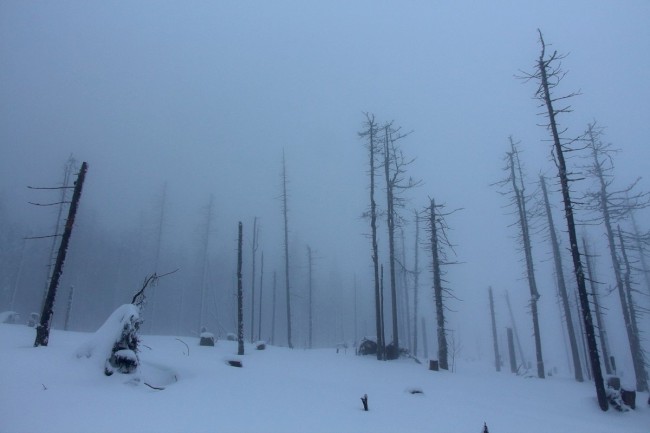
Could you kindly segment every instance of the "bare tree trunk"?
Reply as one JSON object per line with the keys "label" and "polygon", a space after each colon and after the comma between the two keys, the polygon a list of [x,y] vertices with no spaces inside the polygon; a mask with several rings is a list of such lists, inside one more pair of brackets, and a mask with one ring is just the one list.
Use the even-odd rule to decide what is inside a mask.
{"label": "bare tree trunk", "polygon": [[262,250],[261,256],[260,277],[259,303],[258,318],[258,339],[262,340],[262,332],[261,334],[262,326],[262,311],[263,301],[262,303],[263,297],[263,287],[264,265],[264,254]]}
{"label": "bare tree trunk", "polygon": [[507,290],[505,296],[510,318],[512,326],[517,347],[521,361],[527,368],[528,362],[525,357],[519,336],[512,308]]}
{"label": "bare tree trunk", "polygon": [[244,355],[244,329],[243,306],[243,296],[242,273],[242,254],[243,232],[243,226],[240,220],[238,227],[238,245],[237,268],[237,300],[238,334],[238,355]]}
{"label": "bare tree trunk", "polygon": [[251,342],[255,342],[255,286],[256,274],[255,270],[256,264],[256,254],[258,247],[258,234],[257,217],[254,217],[253,230],[251,249],[252,260],[251,283],[251,325],[250,338]]}
{"label": "bare tree trunk", "polygon": [[395,247],[394,243],[395,229],[395,217],[393,184],[392,179],[393,177],[390,172],[390,151],[389,142],[390,128],[388,124],[385,128],[384,155],[384,166],[386,185],[386,197],[387,209],[386,213],[389,248],[389,263],[392,319],[392,341],[394,353],[390,355],[396,358],[399,356],[399,345],[396,284],[395,265]]}
{"label": "bare tree trunk", "polygon": [[[545,371],[542,352],[541,340],[538,313],[537,302],[540,296],[537,289],[531,246],[527,212],[526,207],[526,199],[523,186],[523,180],[521,176],[521,167],[519,163],[518,153],[512,138],[513,137],[509,137],[512,151],[508,155],[510,163],[512,188],[515,196],[519,218],[519,224],[521,231],[526,267],[526,273],[531,296],[530,301],[531,314],[533,322],[533,331],[536,351],[537,373],[539,378],[545,378]],[[517,172],[519,172],[519,178],[517,178]]]}
{"label": "bare tree trunk", "polygon": [[414,302],[413,325],[413,353],[417,358],[418,352],[418,313],[419,291],[419,216],[417,210],[414,211],[416,224],[415,229],[414,263]]}
{"label": "bare tree trunk", "polygon": [[377,339],[377,360],[383,360],[385,351],[385,342],[383,336],[383,312],[381,295],[380,290],[380,275],[377,236],[377,214],[375,198],[375,165],[377,146],[376,140],[377,126],[373,115],[366,113],[366,120],[367,130],[359,134],[362,137],[368,136],[370,191],[370,215],[372,256],[374,279],[375,309],[375,319]]}
{"label": "bare tree trunk", "polygon": [[448,370],[448,347],[446,335],[443,300],[443,291],[440,265],[439,250],[440,246],[439,243],[435,199],[430,199],[430,218],[429,222],[431,254],[432,260],[433,287],[435,302],[437,322],[438,354],[439,363],[441,369]]}
{"label": "bare tree trunk", "polygon": [[401,240],[401,259],[402,283],[404,296],[405,318],[402,326],[406,331],[407,347],[411,353],[413,349],[411,337],[411,330],[410,297],[408,291],[408,272],[406,266],[405,238],[403,229],[400,230]]}
{"label": "bare tree trunk", "polygon": [[275,344],[275,334],[276,312],[276,304],[277,282],[277,274],[275,270],[273,273],[273,277],[272,300],[272,309],[271,332],[271,340],[272,344]]}
{"label": "bare tree trunk", "polygon": [[423,341],[424,355],[425,359],[429,359],[428,347],[428,343],[426,331],[426,322],[424,316],[421,320],[422,330],[422,337]]}
{"label": "bare tree trunk", "polygon": [[564,207],[577,286],[583,317],[583,321],[588,344],[590,361],[596,389],[597,398],[601,409],[605,411],[609,409],[600,363],[599,354],[597,346],[583,270],[575,227],[573,204],[570,194],[569,182],[564,155],[564,149],[561,143],[556,120],[557,111],[553,108],[553,100],[551,96],[551,86],[548,79],[549,71],[554,78],[561,79],[560,71],[554,66],[557,56],[556,52],[549,58],[545,59],[545,44],[540,30],[540,41],[542,48],[537,67],[537,74],[533,77],[539,79],[539,87],[537,93],[538,98],[542,100],[546,107],[553,142],[555,158],[563,196]]}
{"label": "bare tree trunk", "polygon": [[497,372],[501,372],[501,357],[499,352],[497,332],[495,314],[494,303],[493,296],[492,287],[489,287],[489,300],[491,320],[492,327],[493,343],[494,352],[495,360],[495,367]]}
{"label": "bare tree trunk", "polygon": [[594,310],[601,347],[606,374],[610,375],[614,373],[610,360],[606,328],[602,316],[597,284],[594,275],[592,262],[588,247],[585,239],[583,237],[583,245],[587,275],[594,304]]}
{"label": "bare tree trunk", "polygon": [[517,365],[514,344],[514,339],[513,332],[512,328],[508,327],[507,330],[507,334],[508,346],[510,365],[512,373],[517,373]]}
{"label": "bare tree trunk", "polygon": [[642,392],[648,390],[648,382],[647,373],[645,369],[644,355],[640,343],[640,337],[637,320],[637,314],[638,310],[632,294],[631,272],[631,268],[628,257],[620,226],[617,226],[620,246],[619,244],[625,268],[624,280],[625,292],[625,300],[627,305],[629,320],[629,326],[628,333],[633,336],[633,344],[632,348],[633,362],[636,378],[636,390]]}
{"label": "bare tree trunk", "polygon": [[540,183],[542,190],[549,231],[554,261],[557,283],[564,314],[571,351],[574,373],[576,381],[580,382],[584,381],[572,318],[570,305],[565,281],[560,250],[551,210],[545,179],[543,176],[540,176]]}
{"label": "bare tree trunk", "polygon": [[39,324],[36,328],[36,335],[34,347],[43,346],[47,346],[49,341],[49,335],[51,322],[53,314],[53,308],[60,277],[63,271],[63,267],[65,260],[78,206],[80,199],[87,169],[87,163],[83,162],[80,169],[75,186],[62,238],[47,294],[41,315]]}
{"label": "bare tree trunk", "polygon": [[289,250],[288,233],[288,204],[287,185],[286,164],[284,151],[283,149],[282,170],[282,184],[283,188],[282,197],[283,210],[284,232],[285,279],[286,299],[287,329],[287,343],[289,348],[293,348],[292,341],[291,308],[290,277]]}
{"label": "bare tree trunk", "polygon": [[312,257],[312,251],[310,246],[307,246],[308,264],[308,322],[309,320],[308,329],[308,348],[311,349],[313,341],[313,302],[312,269],[313,271],[312,264],[313,266]]}

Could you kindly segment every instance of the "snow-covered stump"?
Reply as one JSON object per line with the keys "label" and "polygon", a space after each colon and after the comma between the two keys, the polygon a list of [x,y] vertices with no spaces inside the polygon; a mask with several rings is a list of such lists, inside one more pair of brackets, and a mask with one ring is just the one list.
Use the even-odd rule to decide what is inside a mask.
{"label": "snow-covered stump", "polygon": [[202,328],[202,332],[200,334],[200,338],[199,345],[202,346],[209,346],[213,347],[215,344],[215,336],[212,332],[207,332],[207,328]]}
{"label": "snow-covered stump", "polygon": [[363,338],[360,343],[358,349],[358,354],[361,355],[376,355],[377,351],[377,345],[376,341],[373,340],[368,338]]}
{"label": "snow-covered stump", "polygon": [[135,373],[139,365],[139,360],[137,355],[139,339],[137,334],[141,321],[139,308],[132,304],[124,304],[114,311],[105,322],[88,341],[79,347],[76,354],[79,359],[83,357],[92,359],[104,368],[104,372],[108,377],[116,371],[125,374]]}
{"label": "snow-covered stump", "polygon": [[263,341],[258,341],[254,343],[256,351],[257,350],[265,350],[266,348],[266,343]]}
{"label": "snow-covered stump", "polygon": [[429,360],[429,370],[434,371],[439,371],[439,362],[436,360]]}

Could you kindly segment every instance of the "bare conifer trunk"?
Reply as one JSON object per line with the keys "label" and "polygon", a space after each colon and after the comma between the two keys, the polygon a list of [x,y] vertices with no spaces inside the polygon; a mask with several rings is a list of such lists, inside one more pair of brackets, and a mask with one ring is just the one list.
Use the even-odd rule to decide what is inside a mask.
{"label": "bare conifer trunk", "polygon": [[397,297],[395,267],[395,246],[394,241],[395,231],[394,186],[394,174],[391,174],[390,166],[391,162],[390,135],[391,133],[389,124],[385,127],[384,148],[384,166],[386,185],[386,199],[387,207],[386,214],[389,248],[389,272],[391,296],[392,326],[392,343],[394,352],[391,357],[398,357],[399,351],[398,316],[397,311]]}
{"label": "bare conifer trunk", "polygon": [[34,347],[43,346],[47,346],[49,341],[49,336],[54,304],[60,278],[63,271],[63,267],[67,253],[69,243],[81,195],[87,169],[87,163],[83,162],[80,169],[75,186],[62,238],[47,294],[41,315],[39,324],[36,328],[36,335]]}
{"label": "bare conifer trunk", "polygon": [[492,287],[489,287],[489,300],[491,320],[492,327],[493,343],[494,352],[495,360],[495,367],[497,372],[501,372],[501,359],[498,345],[498,341],[496,324],[494,304],[493,296]]}
{"label": "bare conifer trunk", "polygon": [[537,374],[539,378],[545,378],[545,371],[542,353],[540,330],[537,303],[540,296],[537,287],[534,269],[527,212],[526,207],[526,198],[523,185],[521,166],[519,162],[518,152],[511,136],[509,139],[512,150],[508,154],[512,186],[519,218],[519,227],[520,227],[526,266],[526,273],[531,296],[530,301],[530,306],[533,323],[533,332],[536,352]]}
{"label": "bare conifer trunk", "polygon": [[610,360],[607,338],[606,328],[603,320],[600,306],[600,302],[597,284],[594,276],[594,272],[590,253],[585,239],[583,237],[583,247],[587,272],[587,277],[589,282],[594,304],[594,311],[596,318],[596,322],[599,332],[598,331],[606,374],[610,375],[614,373]]}
{"label": "bare conifer trunk", "polygon": [[[545,58],[545,44],[540,30],[540,42],[542,47],[539,59],[537,63],[537,72],[531,76],[540,82],[536,95],[544,104],[547,109],[548,123],[553,141],[554,154],[561,186],[570,245],[578,291],[583,317],[584,327],[589,349],[590,362],[595,384],[597,397],[600,408],[604,411],[609,409],[603,378],[588,297],[575,227],[573,208],[573,203],[571,199],[568,174],[564,156],[564,148],[561,142],[556,120],[557,111],[553,107],[553,99],[551,95],[551,86],[555,87],[563,75],[555,64],[559,59],[556,51],[550,58]],[[556,80],[553,85],[549,84],[549,74]]]}
{"label": "bare conifer trunk", "polygon": [[256,265],[256,254],[258,247],[258,234],[257,217],[254,217],[252,240],[251,249],[252,260],[251,283],[251,325],[250,338],[251,342],[255,341],[255,295]]}
{"label": "bare conifer trunk", "polygon": [[439,364],[441,369],[448,370],[448,347],[446,335],[445,324],[443,301],[443,292],[439,252],[439,243],[435,200],[431,198],[429,211],[430,211],[429,227],[430,233],[430,242],[432,262],[433,283],[433,287],[436,311],[437,325],[438,349],[438,354]]}
{"label": "bare conifer trunk", "polygon": [[545,179],[543,176],[540,176],[540,183],[542,190],[546,215],[552,248],[556,278],[562,304],[563,310],[571,351],[575,379],[579,382],[584,381],[573,323],[567,289],[566,287],[559,245],[552,215]]}
{"label": "bare conifer trunk", "polygon": [[238,227],[238,244],[237,267],[237,312],[238,334],[238,355],[244,355],[244,328],[243,305],[243,296],[242,273],[242,252],[243,230],[243,226],[240,220]]}
{"label": "bare conifer trunk", "polygon": [[414,211],[416,224],[415,229],[414,261],[414,302],[413,325],[413,353],[417,358],[418,352],[418,326],[419,280],[419,216],[417,211]]}
{"label": "bare conifer trunk", "polygon": [[293,348],[292,341],[291,307],[290,278],[289,250],[288,233],[288,204],[287,185],[286,164],[285,155],[283,149],[282,170],[282,185],[283,189],[282,196],[284,230],[285,281],[287,325],[287,344],[289,348]]}

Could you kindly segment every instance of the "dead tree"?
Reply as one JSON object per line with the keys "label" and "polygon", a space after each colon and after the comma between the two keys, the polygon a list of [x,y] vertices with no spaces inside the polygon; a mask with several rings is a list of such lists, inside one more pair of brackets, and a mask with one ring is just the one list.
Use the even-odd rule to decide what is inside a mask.
{"label": "dead tree", "polygon": [[364,130],[358,134],[363,139],[367,140],[366,144],[369,154],[369,167],[368,171],[369,177],[370,203],[370,208],[368,214],[370,220],[371,232],[371,243],[372,249],[371,254],[373,265],[373,277],[375,301],[375,319],[377,339],[377,360],[383,360],[385,352],[385,341],[382,324],[383,320],[383,312],[380,289],[380,276],[377,235],[377,205],[375,199],[375,187],[376,159],[379,152],[379,141],[377,137],[379,128],[373,115],[369,113],[365,113],[366,120],[364,124]]}
{"label": "dead tree", "polygon": [[551,242],[556,279],[563,310],[570,346],[574,371],[574,376],[576,381],[580,382],[584,381],[573,322],[567,289],[566,287],[559,244],[551,210],[545,178],[540,175],[540,182],[544,204],[544,208],[546,215],[549,234],[549,238]]}
{"label": "dead tree", "polygon": [[619,242],[619,247],[623,261],[624,271],[623,279],[625,290],[625,298],[629,319],[629,325],[628,333],[633,334],[635,346],[633,352],[633,361],[636,377],[636,387],[637,391],[644,391],[648,390],[648,376],[645,367],[645,356],[641,345],[638,324],[639,309],[634,299],[633,294],[631,275],[632,271],[631,265],[628,257],[626,245],[623,236],[620,226],[617,227]]}
{"label": "dead tree", "polygon": [[511,323],[517,348],[522,364],[527,368],[528,362],[525,357],[519,336],[518,329],[515,320],[509,296],[508,291],[505,292],[505,297]]}
{"label": "dead tree", "polygon": [[607,339],[607,334],[605,324],[602,315],[600,304],[600,297],[598,289],[598,283],[595,278],[595,273],[591,255],[585,238],[582,239],[585,261],[587,272],[587,279],[590,285],[590,289],[594,305],[594,312],[596,317],[596,321],[606,374],[610,375],[614,373],[610,360],[609,349],[609,345]]}
{"label": "dead tree", "polygon": [[292,341],[291,307],[290,274],[288,229],[288,205],[287,182],[286,164],[285,155],[283,149],[282,162],[282,173],[281,177],[282,181],[282,193],[281,197],[282,201],[282,206],[284,229],[284,248],[285,270],[286,311],[287,319],[287,343],[289,348],[293,348]]}
{"label": "dead tree", "polygon": [[634,325],[626,293],[626,285],[616,246],[616,237],[613,225],[617,222],[623,220],[628,217],[631,211],[648,206],[648,195],[644,193],[637,193],[631,194],[638,180],[622,190],[612,190],[613,180],[613,156],[616,151],[608,144],[602,142],[603,129],[596,126],[595,122],[588,125],[585,135],[586,146],[590,153],[590,163],[586,168],[586,173],[596,181],[596,188],[586,194],[585,201],[588,209],[597,213],[596,221],[603,224],[608,243],[611,260],[620,301],[636,378],[637,391],[644,391],[648,389],[642,351],[638,336],[634,331]]}
{"label": "dead tree", "polygon": [[[498,344],[497,329],[496,324],[494,304],[492,288],[490,286],[488,290],[489,294],[489,300],[491,320],[493,341],[494,354],[495,358],[495,367],[497,372],[500,372],[501,368],[501,359]],[[512,362],[512,355],[511,360]]]}
{"label": "dead tree", "polygon": [[554,107],[558,103],[562,104],[566,99],[576,95],[576,93],[562,96],[556,96],[552,93],[557,87],[564,76],[560,63],[563,57],[555,51],[547,58],[546,47],[541,31],[538,31],[541,51],[533,73],[525,74],[522,78],[535,81],[537,85],[535,96],[540,102],[548,122],[546,126],[550,132],[552,140],[552,152],[557,168],[563,197],[564,209],[574,270],[581,307],[585,331],[588,343],[590,362],[595,384],[597,397],[600,407],[604,412],[609,408],[600,363],[599,355],[586,287],[584,274],[575,226],[575,221],[570,189],[570,181],[564,153],[571,150],[566,142],[563,144],[557,121],[557,115],[571,111],[570,106]]}
{"label": "dead tree", "polygon": [[449,370],[448,358],[449,352],[448,348],[445,311],[448,307],[445,304],[444,296],[450,296],[450,291],[443,286],[444,266],[453,263],[448,260],[447,250],[453,251],[453,246],[449,241],[447,235],[448,228],[445,217],[456,211],[443,213],[444,205],[436,205],[435,200],[430,197],[428,210],[429,218],[427,229],[430,237],[429,244],[431,259],[431,266],[433,285],[433,290],[437,324],[438,353],[439,365],[441,369]]}
{"label": "dead tree", "polygon": [[414,262],[414,268],[413,272],[414,278],[413,286],[414,292],[414,302],[413,325],[413,353],[417,358],[418,350],[418,324],[419,290],[419,242],[420,244],[419,235],[419,214],[417,210],[414,210],[415,228]]}
{"label": "dead tree", "polygon": [[312,279],[313,271],[313,260],[311,247],[307,246],[308,272],[308,337],[308,348],[311,349],[312,348],[313,328],[313,277]]}
{"label": "dead tree", "polygon": [[68,248],[70,238],[74,224],[77,211],[87,170],[87,163],[83,162],[76,180],[72,200],[69,208],[68,215],[54,268],[40,318],[40,322],[36,329],[35,347],[48,345],[50,328],[53,312],[54,303]]}
{"label": "dead tree", "polygon": [[398,224],[399,215],[396,210],[404,205],[403,192],[420,184],[411,178],[405,180],[406,169],[415,160],[407,160],[403,154],[398,142],[408,134],[401,133],[400,128],[394,127],[391,121],[383,126],[383,146],[381,150],[382,155],[386,190],[386,218],[388,239],[389,267],[389,277],[391,296],[392,326],[392,333],[391,352],[388,357],[392,359],[399,357],[399,339],[398,314],[396,278],[396,264],[395,231]]}
{"label": "dead tree", "polygon": [[264,254],[262,250],[261,254],[260,275],[259,297],[258,320],[258,339],[262,340],[262,321],[263,291],[263,287],[264,265]]}
{"label": "dead tree", "polygon": [[517,146],[512,137],[508,137],[511,150],[506,154],[506,166],[505,170],[509,172],[508,177],[497,184],[503,187],[509,185],[510,189],[507,194],[510,195],[511,205],[514,205],[516,209],[515,213],[517,220],[516,224],[519,229],[519,238],[524,255],[524,259],[526,276],[530,292],[530,308],[533,325],[533,335],[535,344],[536,358],[537,374],[539,378],[545,378],[545,371],[543,359],[539,321],[537,302],[538,302],[540,295],[537,288],[532,251],[529,217],[529,213],[527,209],[527,204],[529,199],[526,195],[522,169],[519,157],[519,152]]}
{"label": "dead tree", "polygon": [[242,274],[242,252],[243,230],[244,229],[241,220],[238,224],[238,244],[237,267],[237,314],[238,336],[238,355],[244,355],[244,329],[243,306],[243,297]]}
{"label": "dead tree", "polygon": [[273,273],[272,300],[272,306],[271,329],[271,343],[275,344],[275,333],[276,313],[276,309],[277,287],[277,273],[275,270]]}
{"label": "dead tree", "polygon": [[251,328],[250,341],[253,342],[255,341],[255,297],[256,263],[256,259],[257,251],[259,244],[258,239],[259,229],[257,223],[257,217],[254,217],[252,239],[251,250],[252,260],[251,283]]}

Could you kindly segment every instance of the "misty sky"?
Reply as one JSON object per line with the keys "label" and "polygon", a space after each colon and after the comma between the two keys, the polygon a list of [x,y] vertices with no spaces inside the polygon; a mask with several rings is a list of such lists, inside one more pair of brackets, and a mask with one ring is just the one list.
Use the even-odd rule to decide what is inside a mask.
{"label": "misty sky", "polygon": [[[167,181],[169,206],[167,246],[193,244],[201,210],[213,193],[216,201],[215,243],[234,250],[237,220],[250,225],[254,216],[261,217],[263,247],[269,257],[280,255],[281,227],[279,194],[282,151],[286,153],[290,192],[290,220],[293,242],[317,249],[324,272],[336,269],[348,281],[355,272],[363,282],[371,273],[367,223],[359,217],[367,205],[366,151],[356,133],[362,129],[363,112],[373,112],[380,121],[392,121],[413,133],[402,142],[406,155],[417,158],[408,174],[423,181],[423,186],[411,193],[408,208],[423,208],[429,196],[463,211],[449,218],[460,264],[447,277],[464,304],[454,306],[460,313],[484,305],[487,286],[526,293],[512,228],[504,200],[490,184],[502,178],[503,158],[510,134],[522,142],[523,157],[530,180],[540,172],[553,176],[550,149],[533,94],[536,86],[514,78],[520,70],[531,71],[539,54],[537,28],[541,28],[551,48],[570,55],[562,63],[569,73],[558,90],[564,93],[580,90],[583,94],[571,102],[574,111],[560,120],[576,136],[594,119],[607,128],[606,138],[624,151],[616,158],[622,183],[646,175],[650,154],[650,81],[650,3],[646,1],[418,1],[130,2],[101,1],[36,2],[0,1],[0,205],[12,219],[33,223],[33,232],[48,230],[39,210],[27,204],[34,196],[24,187],[57,185],[69,154],[90,164],[82,204],[85,213],[109,231],[139,226],[143,214],[152,210]],[[540,279],[552,285],[550,262],[542,262]],[[539,246],[536,256],[548,260],[548,246]],[[650,186],[644,178],[640,188],[647,190]]]}

